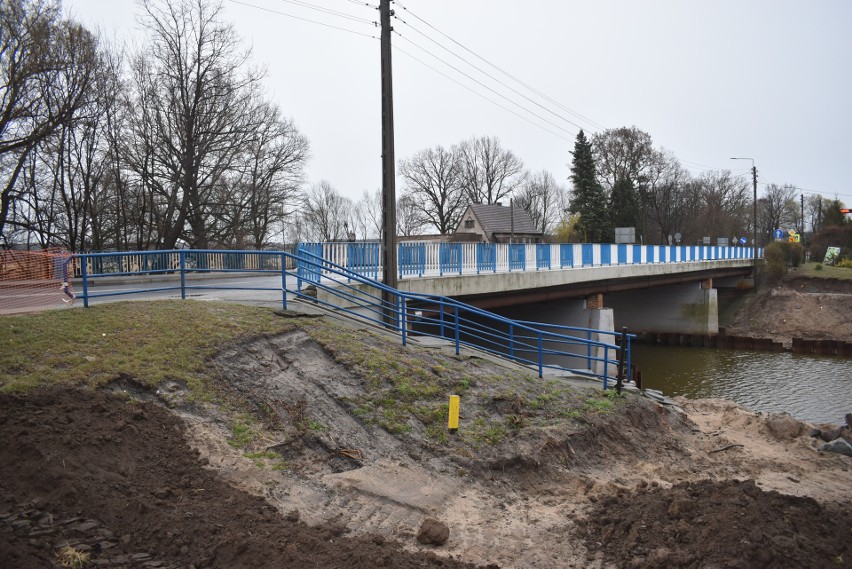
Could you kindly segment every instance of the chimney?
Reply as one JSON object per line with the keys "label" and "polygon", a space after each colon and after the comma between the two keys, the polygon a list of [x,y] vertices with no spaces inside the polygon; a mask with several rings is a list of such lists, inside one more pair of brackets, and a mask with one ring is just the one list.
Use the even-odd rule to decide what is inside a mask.
{"label": "chimney", "polygon": [[495,205],[499,207],[502,207],[502,202],[498,202],[500,201],[496,202],[495,201]]}

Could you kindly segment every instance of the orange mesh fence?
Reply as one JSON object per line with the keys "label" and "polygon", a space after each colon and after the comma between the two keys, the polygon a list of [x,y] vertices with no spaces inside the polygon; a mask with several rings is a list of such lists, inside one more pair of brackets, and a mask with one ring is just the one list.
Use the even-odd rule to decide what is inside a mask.
{"label": "orange mesh fence", "polygon": [[[75,262],[66,263],[71,253],[59,250],[24,251],[20,250],[0,250],[0,314],[8,314],[33,311],[63,305],[63,298],[66,302],[72,300],[62,289],[64,273],[67,271],[68,278],[73,278]],[[72,293],[74,288],[71,284]]]}

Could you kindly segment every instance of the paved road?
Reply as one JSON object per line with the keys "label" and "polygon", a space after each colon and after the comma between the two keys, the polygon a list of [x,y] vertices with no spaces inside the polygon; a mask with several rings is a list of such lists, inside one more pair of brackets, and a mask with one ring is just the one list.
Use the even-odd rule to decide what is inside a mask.
{"label": "paved road", "polygon": [[[227,277],[209,276],[186,279],[186,297],[199,300],[219,300],[281,307],[282,303],[281,275],[257,276],[247,274]],[[136,300],[152,300],[172,298],[181,299],[179,275],[164,275],[159,277],[131,277],[94,279],[88,283],[89,306],[109,302]],[[78,298],[72,307],[62,301],[66,298],[57,285],[6,287],[0,290],[0,314],[10,314],[52,309],[62,309],[82,307],[84,303],[82,298]],[[78,280],[72,283],[73,289],[79,297],[83,295],[82,283]],[[293,289],[296,285],[296,278],[287,276],[287,287]]]}

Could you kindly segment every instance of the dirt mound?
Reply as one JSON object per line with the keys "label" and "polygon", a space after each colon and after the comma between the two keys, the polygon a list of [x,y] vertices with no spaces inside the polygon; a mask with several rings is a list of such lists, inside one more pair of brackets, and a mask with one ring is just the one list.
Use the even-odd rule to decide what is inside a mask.
{"label": "dirt mound", "polygon": [[792,569],[838,567],[852,567],[852,542],[849,538],[849,530],[852,526],[852,511],[821,507],[814,499],[785,495],[760,489],[752,480],[715,482],[706,480],[701,482],[679,484],[670,489],[647,488],[636,491],[622,491],[599,502],[578,525],[589,549],[601,551],[606,559],[618,562],[619,567],[648,569],[717,567],[751,569],[756,568]]}
{"label": "dirt mound", "polygon": [[726,328],[726,334],[770,338],[789,346],[794,337],[813,339],[827,339],[847,341],[852,337],[852,320],[848,316],[852,311],[852,281],[789,276],[777,287],[760,289],[743,309],[739,311]]}
{"label": "dirt mound", "polygon": [[112,567],[353,567],[470,567],[461,563],[427,553],[409,554],[383,537],[350,538],[342,535],[346,529],[330,523],[310,528],[298,521],[298,513],[283,516],[263,499],[238,490],[221,480],[184,440],[184,423],[169,411],[153,403],[131,402],[105,393],[71,390],[46,390],[23,396],[0,395],[0,416],[4,441],[0,450],[0,568],[59,567],[61,550],[66,547],[91,556],[91,562]]}

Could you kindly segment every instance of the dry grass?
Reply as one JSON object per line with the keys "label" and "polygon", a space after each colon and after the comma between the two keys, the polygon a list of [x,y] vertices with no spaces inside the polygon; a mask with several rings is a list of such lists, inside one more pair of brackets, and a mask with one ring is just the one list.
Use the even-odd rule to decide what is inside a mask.
{"label": "dry grass", "polygon": [[67,568],[78,569],[86,566],[90,560],[90,554],[84,551],[78,550],[71,546],[66,545],[57,552],[57,558],[60,565]]}

